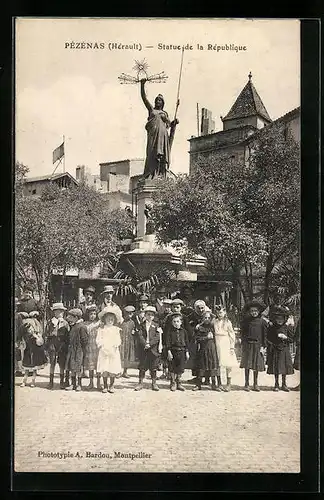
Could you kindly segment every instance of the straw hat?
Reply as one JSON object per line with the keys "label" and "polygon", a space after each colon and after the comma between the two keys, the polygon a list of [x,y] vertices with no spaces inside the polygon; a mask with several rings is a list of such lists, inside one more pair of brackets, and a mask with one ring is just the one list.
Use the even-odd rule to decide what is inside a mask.
{"label": "straw hat", "polygon": [[156,308],[153,306],[147,306],[144,310],[145,313],[148,312],[156,313]]}
{"label": "straw hat", "polygon": [[248,311],[251,308],[258,308],[260,312],[265,311],[263,310],[267,307],[266,306],[258,301],[254,300],[251,301],[245,304],[244,309],[244,311]]}
{"label": "straw hat", "polygon": [[184,305],[184,303],[181,299],[177,298],[173,300],[172,301],[172,305]]}
{"label": "straw hat", "polygon": [[124,310],[126,312],[135,312],[135,307],[131,305],[129,305],[125,307]]}
{"label": "straw hat", "polygon": [[112,306],[108,306],[104,308],[103,308],[98,315],[98,317],[101,321],[107,314],[111,314],[114,315],[115,319],[116,322],[118,320],[115,308],[110,307]]}
{"label": "straw hat", "polygon": [[87,311],[85,312],[96,311],[97,309],[97,308],[96,304],[91,304],[87,306],[86,306],[85,310]]}
{"label": "straw hat", "polygon": [[68,309],[63,305],[62,301],[61,303],[53,303],[52,307],[51,308],[52,311],[59,310],[67,311],[66,310]]}
{"label": "straw hat", "polygon": [[114,287],[111,285],[106,285],[100,295],[107,293],[115,293]]}
{"label": "straw hat", "polygon": [[35,311],[37,310],[33,311],[32,310],[29,314],[29,317],[32,318],[38,316],[39,316],[39,311]]}

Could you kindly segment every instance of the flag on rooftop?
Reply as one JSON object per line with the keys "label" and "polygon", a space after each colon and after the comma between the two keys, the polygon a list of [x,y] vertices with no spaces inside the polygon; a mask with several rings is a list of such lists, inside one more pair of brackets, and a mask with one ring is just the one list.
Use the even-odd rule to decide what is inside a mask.
{"label": "flag on rooftop", "polygon": [[64,141],[62,144],[53,151],[53,164],[64,156]]}

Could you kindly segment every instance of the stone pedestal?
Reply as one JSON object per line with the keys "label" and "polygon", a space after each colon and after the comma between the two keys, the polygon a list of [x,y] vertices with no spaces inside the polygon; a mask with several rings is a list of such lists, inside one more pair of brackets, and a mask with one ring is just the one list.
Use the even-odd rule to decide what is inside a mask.
{"label": "stone pedestal", "polygon": [[156,189],[156,180],[144,179],[139,182],[137,188],[137,238],[143,238],[146,234],[146,224],[147,222],[145,214],[145,209],[146,205],[152,205],[153,201],[153,194]]}

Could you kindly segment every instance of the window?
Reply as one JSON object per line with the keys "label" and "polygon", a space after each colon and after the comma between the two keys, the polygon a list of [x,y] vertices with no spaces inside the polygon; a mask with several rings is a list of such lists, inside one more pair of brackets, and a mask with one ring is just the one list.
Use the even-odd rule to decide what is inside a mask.
{"label": "window", "polygon": [[32,191],[32,195],[36,194],[36,189],[33,189]]}

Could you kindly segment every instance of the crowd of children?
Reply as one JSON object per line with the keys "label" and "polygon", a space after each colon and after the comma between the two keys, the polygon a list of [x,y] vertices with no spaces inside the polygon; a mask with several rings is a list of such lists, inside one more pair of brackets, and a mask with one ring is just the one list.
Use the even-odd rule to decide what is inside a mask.
{"label": "crowd of children", "polygon": [[[17,306],[16,320],[16,359],[20,364],[23,375],[22,388],[27,384],[28,376],[32,375],[31,387],[35,387],[37,371],[49,363],[50,367],[49,389],[54,389],[54,372],[58,364],[60,375],[60,389],[81,391],[85,373],[89,372],[87,389],[114,393],[116,377],[129,378],[127,368],[138,368],[139,378],[134,391],[143,390],[146,371],[150,372],[152,391],[159,391],[157,380],[157,371],[163,369],[162,378],[169,378],[171,391],[185,391],[182,378],[185,368],[191,368],[193,378],[189,382],[194,384],[193,391],[201,390],[204,377],[207,385],[211,379],[211,390],[229,392],[231,388],[231,373],[233,368],[240,366],[245,372],[245,390],[259,392],[258,373],[267,369],[267,373],[274,376],[274,391],[279,391],[279,375],[282,379],[281,390],[289,391],[285,377],[299,370],[299,349],[300,333],[299,322],[295,331],[288,321],[289,311],[286,307],[274,306],[270,308],[268,319],[262,317],[263,306],[255,301],[245,304],[240,329],[241,357],[239,365],[235,350],[236,341],[234,328],[223,305],[216,306],[214,312],[209,309],[204,301],[198,300],[188,308],[180,298],[157,301],[155,305],[151,305],[147,295],[140,296],[138,311],[130,304],[122,310],[113,300],[114,288],[108,284],[100,295],[101,302],[98,307],[94,300],[95,289],[91,287],[85,290],[84,301],[77,307],[67,310],[63,303],[54,303],[51,308],[52,316],[42,334],[37,310],[28,311],[25,307]],[[290,348],[292,341],[297,343],[297,351],[293,365]],[[222,385],[221,372],[226,372],[226,384]],[[250,374],[253,370],[253,385],[250,387]]]}

